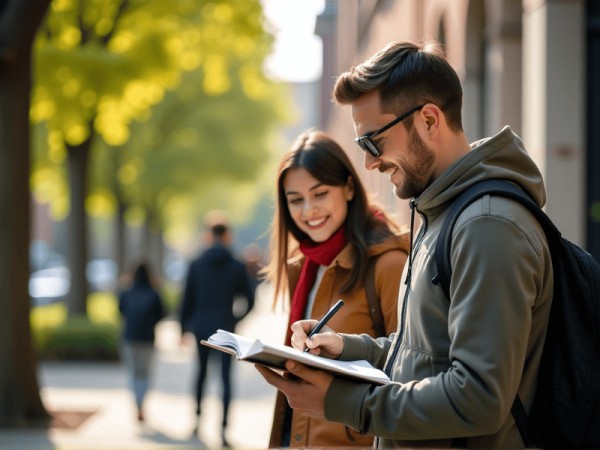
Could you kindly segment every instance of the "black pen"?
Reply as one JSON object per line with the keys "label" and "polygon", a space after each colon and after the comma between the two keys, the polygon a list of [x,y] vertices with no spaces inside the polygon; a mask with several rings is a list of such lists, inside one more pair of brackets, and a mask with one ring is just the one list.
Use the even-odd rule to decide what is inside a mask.
{"label": "black pen", "polygon": [[[310,332],[308,338],[312,337],[312,336],[320,331],[323,327],[333,316],[344,304],[344,301],[340,298],[329,310]],[[308,352],[309,348],[305,346],[304,352]]]}

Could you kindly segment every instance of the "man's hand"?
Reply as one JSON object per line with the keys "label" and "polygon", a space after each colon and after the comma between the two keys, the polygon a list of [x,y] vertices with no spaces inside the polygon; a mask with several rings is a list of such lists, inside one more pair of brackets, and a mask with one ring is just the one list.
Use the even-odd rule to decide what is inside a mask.
{"label": "man's hand", "polygon": [[257,369],[266,380],[270,384],[282,392],[286,397],[291,408],[300,413],[306,416],[320,418],[324,418],[324,405],[326,393],[335,377],[324,371],[312,369],[294,361],[288,360],[286,363],[286,369],[292,374],[301,379],[296,381],[286,378],[271,370],[261,365],[254,365]]}
{"label": "man's hand", "polygon": [[317,320],[300,320],[291,325],[291,329],[293,333],[291,337],[291,343],[294,348],[302,351],[308,346],[310,353],[333,359],[337,359],[342,353],[344,346],[343,338],[339,334],[335,333],[332,329],[326,326],[322,328],[322,332],[316,334],[308,340],[308,335],[312,329],[316,326]]}

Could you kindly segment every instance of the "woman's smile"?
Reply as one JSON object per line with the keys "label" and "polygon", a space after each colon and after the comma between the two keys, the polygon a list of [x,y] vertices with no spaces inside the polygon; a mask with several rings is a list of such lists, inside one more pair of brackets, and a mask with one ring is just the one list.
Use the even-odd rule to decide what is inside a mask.
{"label": "woman's smile", "polygon": [[307,225],[312,228],[318,228],[324,224],[327,219],[327,217],[323,217],[323,218],[316,219],[312,219],[307,221]]}

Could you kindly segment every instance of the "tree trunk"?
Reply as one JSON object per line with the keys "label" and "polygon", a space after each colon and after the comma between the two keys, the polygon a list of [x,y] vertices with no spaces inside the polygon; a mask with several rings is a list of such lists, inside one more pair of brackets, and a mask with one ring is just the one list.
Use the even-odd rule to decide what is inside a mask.
{"label": "tree trunk", "polygon": [[0,427],[24,426],[35,421],[46,420],[48,416],[40,398],[36,366],[37,361],[33,349],[29,323],[30,301],[28,293],[30,224],[29,159],[29,111],[31,80],[31,46],[34,35],[48,6],[49,0],[13,0],[0,3],[0,210],[4,213],[0,225]]}
{"label": "tree trunk", "polygon": [[157,230],[152,229],[150,236],[150,261],[152,262],[154,270],[156,275],[162,279],[164,278],[163,268],[164,252],[163,241],[162,234]]}
{"label": "tree trunk", "polygon": [[118,180],[117,174],[120,167],[120,155],[118,149],[112,149],[112,173],[106,175],[111,177],[112,181],[112,188],[116,201],[117,209],[115,221],[115,260],[118,269],[118,273],[120,276],[126,272],[129,268],[125,267],[127,263],[126,248],[126,230],[125,215],[126,207],[123,196],[121,187]]}
{"label": "tree trunk", "polygon": [[147,206],[152,202],[148,202],[146,208],[146,221],[144,225],[143,245],[144,251],[144,258],[150,262],[157,276],[163,277],[162,270],[163,246],[162,235],[160,230],[159,219],[157,209],[152,206]]}
{"label": "tree trunk", "polygon": [[77,146],[67,146],[68,156],[68,165],[70,192],[70,211],[68,220],[69,258],[69,264],[71,272],[71,288],[67,298],[69,316],[86,315],[87,311],[86,307],[89,290],[85,271],[88,260],[88,230],[87,215],[85,209],[85,201],[87,197],[88,166],[92,135],[86,141]]}
{"label": "tree trunk", "polygon": [[116,234],[115,241],[116,239],[115,259],[118,269],[119,276],[127,271],[128,267],[126,267],[127,262],[126,251],[126,239],[125,206],[120,199],[117,199],[117,212],[115,220]]}

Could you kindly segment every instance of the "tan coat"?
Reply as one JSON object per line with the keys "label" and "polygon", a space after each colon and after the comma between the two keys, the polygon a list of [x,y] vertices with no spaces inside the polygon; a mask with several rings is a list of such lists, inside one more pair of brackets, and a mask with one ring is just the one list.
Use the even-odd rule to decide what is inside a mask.
{"label": "tan coat", "polygon": [[[349,275],[353,264],[352,257],[352,248],[349,243],[327,268],[318,289],[311,315],[315,319],[320,319],[339,298],[343,298],[345,304],[327,325],[338,332],[349,333],[366,333],[374,337],[375,332],[367,304],[365,287],[361,285],[348,294],[340,295],[339,290]],[[380,302],[385,328],[388,335],[396,330],[398,314],[397,308],[398,294],[401,274],[408,255],[409,241],[408,233],[387,240],[369,248],[369,256],[377,258],[375,265],[375,289]],[[355,446],[364,447],[373,445],[373,436],[363,435],[341,424],[304,416],[293,411],[290,447],[342,447]],[[285,396],[278,391],[270,443],[269,447],[281,447],[285,411],[289,408]],[[288,270],[290,292],[293,293],[297,283],[304,258],[300,258],[290,263]]]}

